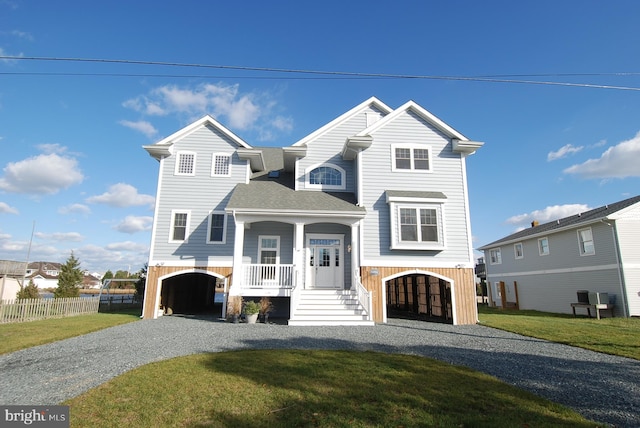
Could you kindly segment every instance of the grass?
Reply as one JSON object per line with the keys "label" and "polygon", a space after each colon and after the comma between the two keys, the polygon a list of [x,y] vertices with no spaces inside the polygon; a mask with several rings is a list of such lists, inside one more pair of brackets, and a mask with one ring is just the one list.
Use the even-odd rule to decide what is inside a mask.
{"label": "grass", "polygon": [[524,335],[583,348],[609,354],[627,357],[640,360],[640,318],[603,318],[599,320],[582,316],[576,318],[572,315],[541,312],[537,311],[490,308],[484,305],[479,305],[479,318],[480,324]]}
{"label": "grass", "polygon": [[524,427],[543,426],[566,427],[598,427],[571,410],[472,370],[421,357],[367,352],[278,350],[250,350],[186,356],[150,364],[131,371],[64,403],[71,408],[71,427],[112,427],[125,426],[148,427],[166,426],[179,427],[427,427]]}
{"label": "grass", "polygon": [[19,323],[0,324],[0,354],[12,352],[22,349],[81,335],[106,328],[138,320],[140,315],[140,309],[133,309],[127,311],[76,316]]}

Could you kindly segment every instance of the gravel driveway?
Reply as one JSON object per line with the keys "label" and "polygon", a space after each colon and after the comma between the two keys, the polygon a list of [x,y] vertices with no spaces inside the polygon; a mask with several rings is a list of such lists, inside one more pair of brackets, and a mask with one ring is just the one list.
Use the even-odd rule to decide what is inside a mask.
{"label": "gravel driveway", "polygon": [[249,348],[265,349],[281,348],[365,350],[420,355],[468,367],[494,376],[506,382],[575,409],[587,418],[621,427],[640,427],[640,361],[607,355],[509,333],[478,325],[458,326],[403,320],[395,320],[372,327],[307,327],[270,324],[232,324],[211,320],[173,316],[134,322],[85,335],[0,356],[0,404],[53,405],[82,393],[122,373],[150,362],[189,354]]}

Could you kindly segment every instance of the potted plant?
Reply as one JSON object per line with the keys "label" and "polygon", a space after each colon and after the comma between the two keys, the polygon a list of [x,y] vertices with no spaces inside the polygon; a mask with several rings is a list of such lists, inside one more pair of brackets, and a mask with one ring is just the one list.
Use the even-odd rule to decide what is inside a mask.
{"label": "potted plant", "polygon": [[252,324],[256,323],[260,309],[259,304],[254,301],[249,300],[245,303],[243,312],[245,316],[247,323]]}
{"label": "potted plant", "polygon": [[228,298],[227,311],[227,316],[230,317],[233,323],[238,323],[243,303],[243,298],[240,296],[231,296]]}
{"label": "potted plant", "polygon": [[259,303],[260,307],[260,314],[262,315],[263,321],[266,325],[268,322],[269,313],[273,310],[273,305],[269,297],[267,296],[263,296],[260,301]]}

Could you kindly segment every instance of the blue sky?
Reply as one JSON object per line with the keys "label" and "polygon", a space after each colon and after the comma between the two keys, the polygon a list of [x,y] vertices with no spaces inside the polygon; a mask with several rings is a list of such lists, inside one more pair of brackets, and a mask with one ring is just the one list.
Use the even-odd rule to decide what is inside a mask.
{"label": "blue sky", "polygon": [[[474,246],[479,247],[528,225],[534,219],[544,222],[640,194],[640,37],[637,31],[640,3],[636,1],[394,1],[167,1],[60,2],[0,0],[0,259],[25,260],[34,223],[36,227],[29,260],[65,261],[72,250],[88,271],[138,270],[148,257],[158,165],[141,147],[159,140],[208,113],[253,146],[288,146],[373,95],[395,108],[412,99],[472,140],[485,142],[485,146],[467,161]],[[153,65],[139,62],[211,65],[255,68],[439,77],[447,78],[382,78],[259,71],[247,69]],[[132,61],[137,63],[37,60],[28,58],[67,58]],[[539,82],[525,83],[488,81],[479,79]]]}

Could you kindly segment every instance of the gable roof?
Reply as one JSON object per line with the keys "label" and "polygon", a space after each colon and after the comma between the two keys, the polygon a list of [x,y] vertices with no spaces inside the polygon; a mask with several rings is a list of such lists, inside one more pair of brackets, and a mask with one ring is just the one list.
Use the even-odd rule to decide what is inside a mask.
{"label": "gable roof", "polygon": [[387,114],[394,110],[375,97],[371,97],[338,117],[295,143],[291,146],[299,146],[307,144],[307,143],[339,125],[365,109],[372,106]]}
{"label": "gable roof", "polygon": [[493,242],[478,248],[480,250],[484,250],[504,244],[515,242],[526,239],[577,227],[603,220],[613,220],[612,216],[636,204],[640,203],[640,195],[611,204],[608,204],[588,211],[528,228],[512,234]]}
{"label": "gable roof", "polygon": [[194,132],[200,128],[207,125],[212,126],[217,129],[240,147],[249,149],[252,147],[227,128],[217,121],[211,115],[205,115],[205,116],[157,142],[151,145],[142,146],[151,156],[158,160],[172,154],[171,148],[173,144]]}
{"label": "gable roof", "polygon": [[410,100],[400,107],[356,135],[356,137],[364,137],[369,136],[390,123],[403,113],[410,111],[416,114],[421,118],[444,134],[453,141],[453,151],[468,154],[472,154],[485,143],[472,141],[463,135],[434,115],[419,105],[415,101]]}

